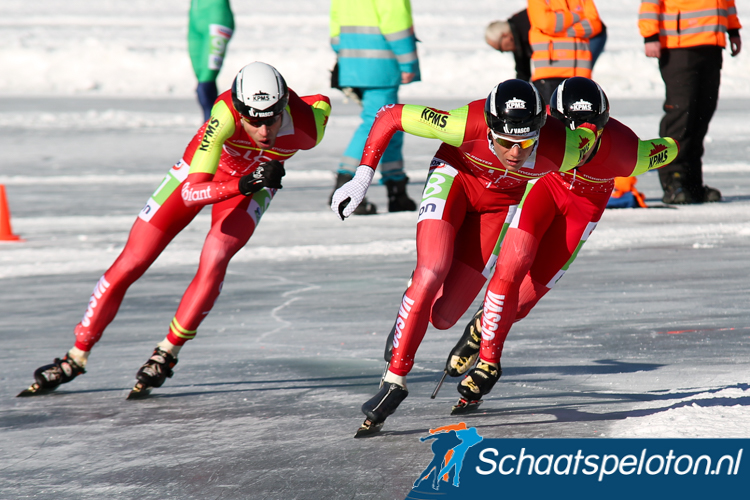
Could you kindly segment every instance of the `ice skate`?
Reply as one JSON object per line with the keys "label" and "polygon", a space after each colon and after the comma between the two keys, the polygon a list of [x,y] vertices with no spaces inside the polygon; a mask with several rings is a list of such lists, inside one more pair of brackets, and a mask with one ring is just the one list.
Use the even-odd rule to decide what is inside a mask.
{"label": "ice skate", "polygon": [[149,359],[138,371],[136,377],[138,380],[126,399],[137,399],[147,397],[150,393],[152,388],[161,387],[168,376],[172,378],[173,372],[172,368],[176,365],[178,361],[173,355],[159,347],[157,347],[152,355]]}
{"label": "ice skate", "polygon": [[469,323],[466,327],[462,336],[458,342],[451,351],[446,362],[445,372],[452,377],[457,377],[466,373],[469,369],[475,365],[479,353],[481,341],[481,325],[483,308],[480,308],[474,315]]}
{"label": "ice skate", "polygon": [[480,404],[483,402],[482,397],[490,392],[502,373],[500,365],[495,366],[480,360],[475,368],[469,371],[465,378],[459,383],[457,388],[461,396],[457,404],[452,407],[451,415],[468,413],[477,410]]}
{"label": "ice skate", "polygon": [[400,403],[407,397],[408,391],[401,385],[394,383],[384,382],[376,395],[362,405],[362,411],[367,418],[357,431],[354,437],[358,438],[372,435],[380,431],[387,417],[395,412]]}
{"label": "ice skate", "polygon": [[483,309],[481,307],[474,315],[469,323],[466,327],[462,336],[449,354],[444,371],[443,375],[431,395],[431,399],[435,399],[444,381],[447,376],[456,377],[460,376],[475,365],[477,360],[481,342],[481,321]]}
{"label": "ice skate", "polygon": [[85,369],[79,365],[66,353],[62,359],[56,358],[52,364],[43,366],[37,369],[34,374],[35,382],[28,388],[17,395],[17,397],[25,397],[49,393],[54,390],[61,384],[69,382],[79,375],[85,373]]}

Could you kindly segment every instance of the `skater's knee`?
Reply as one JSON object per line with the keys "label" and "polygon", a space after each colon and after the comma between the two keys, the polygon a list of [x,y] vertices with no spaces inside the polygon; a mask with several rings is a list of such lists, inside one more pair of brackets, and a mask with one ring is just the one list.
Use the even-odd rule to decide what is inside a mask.
{"label": "skater's knee", "polygon": [[415,270],[412,282],[412,287],[418,287],[426,291],[431,296],[435,296],[442,285],[444,280],[444,273],[441,273],[439,269],[423,266],[418,266]]}

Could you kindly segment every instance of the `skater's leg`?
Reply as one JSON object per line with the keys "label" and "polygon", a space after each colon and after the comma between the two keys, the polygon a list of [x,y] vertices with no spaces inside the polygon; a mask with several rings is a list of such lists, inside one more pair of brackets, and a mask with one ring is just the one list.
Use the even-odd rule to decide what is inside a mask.
{"label": "skater's leg", "polygon": [[441,172],[431,171],[424,194],[425,198],[436,191],[431,185],[437,185],[445,203],[431,211],[426,211],[420,216],[417,226],[417,264],[410,284],[403,296],[394,327],[393,348],[390,363],[379,392],[361,407],[367,419],[354,437],[359,437],[379,431],[386,418],[393,413],[407,395],[405,377],[413,367],[415,354],[426,332],[433,302],[449,271],[452,262],[455,237],[464,219],[467,208],[467,198],[458,171],[444,163]]}
{"label": "skater's leg", "polygon": [[201,322],[206,318],[219,296],[229,262],[234,255],[247,244],[255,229],[255,222],[246,210],[251,199],[236,197],[214,205],[212,216],[212,224],[202,248],[198,269],[196,274],[183,295],[165,340],[175,346],[181,346],[194,337]]}
{"label": "skater's leg", "polygon": [[177,357],[184,343],[195,337],[198,326],[208,314],[219,296],[228,264],[232,257],[245,245],[253,233],[259,217],[251,215],[248,210],[252,197],[235,197],[213,205],[212,224],[204,243],[197,273],[184,294],[166,337],[157,346],[151,357],[140,369],[135,377],[139,380],[128,398],[141,397],[153,387],[160,387],[168,377],[173,375],[172,369],[178,362]]}
{"label": "skater's leg", "polygon": [[[75,344],[62,359],[56,359],[53,364],[41,367],[35,373],[36,383],[21,395],[27,395],[37,393],[34,389],[53,390],[61,383],[66,383],[84,372],[91,349],[101,337],[104,330],[116,315],[127,289],[143,274],[174,237],[193,219],[201,208],[186,208],[180,196],[179,182],[172,183],[170,192],[165,191],[166,181],[160,185],[155,194],[160,193],[161,204],[147,204],[132,227],[125,246],[113,264],[98,281],[90,298],[88,307],[81,321],[75,328]],[[185,165],[180,161],[170,172],[167,177],[174,177],[171,172],[179,170]]]}
{"label": "skater's leg", "polygon": [[478,212],[467,213],[455,239],[454,256],[450,271],[432,309],[431,321],[435,328],[443,330],[452,327],[468,309],[485,283],[494,249],[510,212],[510,207],[503,207],[498,211],[478,213]]}
{"label": "skater's leg", "polygon": [[105,329],[116,316],[125,294],[130,286],[141,277],[172,239],[174,235],[165,233],[146,222],[137,219],[131,230],[127,243],[113,264],[98,281],[90,298],[88,307],[81,321],[75,328],[76,341],[74,347],[83,352],[89,352],[101,337]]}
{"label": "skater's leg", "polygon": [[[115,317],[127,290],[136,280],[140,278],[169,243],[181,230],[189,224],[200,211],[202,207],[186,207],[181,196],[181,185],[186,171],[189,167],[182,160],[172,168],[139,215],[132,227],[125,247],[111,267],[107,270],[96,285],[89,301],[88,307],[81,321],[75,328],[76,341],[75,347],[87,353],[101,337],[104,330]],[[154,198],[158,198],[160,203],[153,202]]]}
{"label": "skater's leg", "polygon": [[399,310],[393,344],[394,348],[389,371],[401,376],[406,376],[413,366],[414,357],[427,329],[432,303],[450,269],[455,231],[451,224],[442,220],[426,220],[418,224],[417,233],[417,264],[411,286],[406,290]]}
{"label": "skater's leg", "polygon": [[482,322],[482,345],[480,351],[480,359],[490,363],[499,363],[505,339],[515,319],[517,310],[520,285],[532,264],[538,247],[538,241],[533,235],[525,231],[514,228],[508,231],[503,244],[495,273],[490,281],[485,297]]}

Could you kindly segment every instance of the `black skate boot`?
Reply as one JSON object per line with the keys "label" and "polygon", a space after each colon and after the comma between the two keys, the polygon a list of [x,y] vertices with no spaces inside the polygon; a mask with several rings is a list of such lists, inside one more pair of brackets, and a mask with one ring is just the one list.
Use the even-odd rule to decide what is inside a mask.
{"label": "black skate boot", "polygon": [[136,399],[145,397],[149,395],[152,388],[157,388],[162,386],[167,377],[172,377],[173,373],[172,368],[177,364],[178,360],[173,355],[159,347],[157,347],[152,355],[149,359],[138,371],[136,377],[138,381],[130,393],[127,399]]}
{"label": "black skate boot", "polygon": [[483,308],[479,308],[467,325],[461,338],[451,351],[447,360],[445,370],[448,375],[452,377],[457,377],[463,374],[474,366],[478,357],[481,341],[481,327]]}
{"label": "black skate boot", "polygon": [[408,197],[406,190],[406,186],[409,180],[407,176],[402,179],[397,181],[389,181],[385,182],[388,195],[388,208],[389,212],[415,211],[417,207],[416,203],[412,199]]}
{"label": "black skate boot", "polygon": [[481,341],[481,325],[483,308],[480,307],[467,325],[462,336],[449,354],[443,374],[432,394],[430,399],[435,399],[444,381],[447,376],[458,377],[475,365],[478,358]]}
{"label": "black skate boot", "polygon": [[35,382],[28,388],[17,395],[17,397],[24,397],[48,393],[54,390],[61,384],[69,382],[79,375],[85,373],[85,369],[79,365],[66,353],[62,359],[56,358],[53,364],[43,366],[37,369],[34,374]]}
{"label": "black skate boot", "polygon": [[372,398],[363,404],[361,410],[367,417],[356,433],[354,437],[357,438],[368,436],[376,433],[380,431],[387,417],[395,412],[400,403],[408,396],[408,391],[398,383],[383,383],[378,393]]}
{"label": "black skate boot", "polygon": [[[354,209],[353,215],[369,215],[377,213],[377,206],[368,201],[366,196],[355,210]],[[348,174],[338,173],[334,189],[329,198],[329,207],[332,203],[332,198],[335,191],[345,184],[353,179],[353,176]]]}
{"label": "black skate boot", "polygon": [[489,393],[502,374],[502,370],[499,364],[496,368],[492,365],[483,361],[480,359],[476,367],[469,371],[465,378],[459,383],[457,388],[462,397],[455,406],[453,406],[451,414],[461,414],[476,410],[483,401],[481,397]]}

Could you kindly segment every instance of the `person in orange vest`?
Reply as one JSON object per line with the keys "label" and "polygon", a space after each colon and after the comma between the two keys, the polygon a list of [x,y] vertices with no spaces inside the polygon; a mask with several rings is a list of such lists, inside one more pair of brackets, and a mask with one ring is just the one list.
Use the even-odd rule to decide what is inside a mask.
{"label": "person in orange vest", "polygon": [[532,61],[534,68],[531,80],[536,87],[548,105],[552,93],[562,81],[568,78],[579,76],[591,78],[593,63],[589,39],[599,34],[602,30],[602,24],[593,0],[528,0],[528,12],[531,28],[529,34],[529,41],[533,50]]}
{"label": "person in orange vest", "polygon": [[660,125],[660,135],[675,138],[681,146],[678,158],[670,165],[659,171],[660,182],[664,193],[662,201],[668,204],[685,204],[721,201],[721,193],[716,189],[703,185],[702,167],[703,143],[709,124],[717,105],[722,64],[722,51],[726,46],[726,38],[728,33],[732,57],[741,51],[740,25],[734,0],[642,0],[639,15],[639,30],[644,39],[646,57],[659,58],[659,68],[666,88],[665,113]]}

